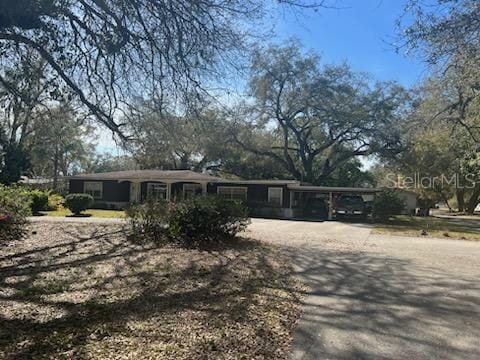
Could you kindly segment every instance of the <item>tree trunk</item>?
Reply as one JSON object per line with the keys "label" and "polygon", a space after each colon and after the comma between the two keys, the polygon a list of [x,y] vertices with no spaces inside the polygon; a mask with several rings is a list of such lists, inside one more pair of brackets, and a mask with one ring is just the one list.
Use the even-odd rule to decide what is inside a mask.
{"label": "tree trunk", "polygon": [[453,210],[448,201],[448,199],[446,195],[442,192],[441,193],[442,199],[443,199],[448,208],[449,212],[453,212]]}
{"label": "tree trunk", "polygon": [[467,207],[466,210],[468,214],[473,214],[477,205],[479,204],[480,190],[480,184],[476,184],[474,189],[467,203]]}
{"label": "tree trunk", "polygon": [[465,204],[464,193],[464,189],[462,188],[457,188],[456,190],[456,194],[458,211],[460,212],[464,212],[465,210]]}
{"label": "tree trunk", "polygon": [[58,175],[59,159],[59,155],[58,146],[55,147],[54,159],[53,180],[53,188],[56,192],[57,191],[58,185]]}

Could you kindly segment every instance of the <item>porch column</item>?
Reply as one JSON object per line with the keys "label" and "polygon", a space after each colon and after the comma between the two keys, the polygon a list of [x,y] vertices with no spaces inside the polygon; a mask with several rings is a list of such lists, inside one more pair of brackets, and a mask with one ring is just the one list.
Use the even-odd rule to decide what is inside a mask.
{"label": "porch column", "polygon": [[328,220],[332,220],[333,218],[333,197],[332,192],[329,192],[329,201],[328,216]]}
{"label": "porch column", "polygon": [[207,192],[207,183],[201,183],[202,189],[202,196],[206,196]]}
{"label": "porch column", "polygon": [[129,197],[129,202],[140,202],[141,200],[141,184],[139,181],[135,180],[130,180],[130,184],[129,191],[130,192]]}
{"label": "porch column", "polygon": [[171,197],[171,183],[169,182],[165,185],[167,185],[166,197],[166,201],[170,201]]}

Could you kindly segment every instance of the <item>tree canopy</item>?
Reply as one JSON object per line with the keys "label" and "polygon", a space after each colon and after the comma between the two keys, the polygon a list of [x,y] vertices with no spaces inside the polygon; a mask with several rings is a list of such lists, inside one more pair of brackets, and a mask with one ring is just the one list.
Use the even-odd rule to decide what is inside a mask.
{"label": "tree canopy", "polygon": [[[444,78],[443,83],[444,91],[449,93],[449,100],[441,110],[434,115],[465,127],[474,140],[480,141],[480,119],[478,115],[480,103],[480,3],[475,0],[435,0],[426,2],[421,0],[409,0],[406,15],[399,22],[401,37],[399,44],[399,48],[405,47],[410,52],[419,53],[428,63],[439,78]],[[413,15],[413,21],[408,21]]]}
{"label": "tree canopy", "polygon": [[318,56],[313,53],[303,53],[299,44],[294,41],[285,46],[276,46],[257,50],[253,57],[250,82],[253,105],[247,104],[241,116],[246,116],[249,120],[249,127],[253,133],[262,134],[265,140],[258,148],[253,145],[251,133],[246,132],[243,137],[233,134],[236,142],[246,150],[273,159],[283,166],[290,175],[297,179],[316,184],[324,183],[335,170],[357,157],[375,154],[391,154],[400,151],[402,146],[400,132],[403,116],[408,109],[408,92],[395,82],[375,82],[372,86],[363,75],[353,72],[346,64],[336,65],[321,65]]}
{"label": "tree canopy", "polygon": [[[123,124],[118,122],[118,112],[123,110],[134,95],[185,100],[208,87],[208,79],[225,73],[239,62],[239,56],[247,49],[252,39],[261,35],[261,21],[264,15],[272,10],[274,3],[257,0],[207,0],[201,1],[179,0],[174,1],[160,0],[5,0],[0,3],[0,58],[7,70],[18,66],[24,53],[32,50],[47,66],[42,72],[46,81],[59,90],[59,97],[73,97],[83,104],[98,121],[114,132],[121,134]],[[312,8],[321,7],[325,1],[279,0],[280,5],[288,7]],[[5,75],[3,68],[0,72],[0,82]]]}

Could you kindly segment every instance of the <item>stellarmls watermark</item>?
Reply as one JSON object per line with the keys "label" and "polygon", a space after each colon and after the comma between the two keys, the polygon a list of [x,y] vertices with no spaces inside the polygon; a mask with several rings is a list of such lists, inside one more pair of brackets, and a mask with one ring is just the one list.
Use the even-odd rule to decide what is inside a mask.
{"label": "stellarmls watermark", "polygon": [[456,173],[451,175],[442,174],[435,176],[431,176],[423,175],[417,172],[416,172],[411,175],[402,175],[394,173],[390,173],[386,175],[387,184],[386,187],[389,188],[421,189],[458,188],[469,189],[473,189],[478,181],[477,179],[478,175],[471,173],[465,175],[461,175]]}

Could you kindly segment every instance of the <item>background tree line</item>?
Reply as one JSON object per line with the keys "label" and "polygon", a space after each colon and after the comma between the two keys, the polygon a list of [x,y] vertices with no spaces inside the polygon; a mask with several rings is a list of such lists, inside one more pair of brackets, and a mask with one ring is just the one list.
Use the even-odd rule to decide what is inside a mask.
{"label": "background tree line", "polygon": [[[406,89],[394,82],[377,81],[367,74],[355,72],[346,64],[324,64],[316,53],[308,51],[296,40],[269,46],[254,45],[269,42],[268,32],[261,24],[263,18],[278,11],[308,11],[332,4],[324,1],[280,1],[278,6],[260,1],[231,1],[228,6],[223,1],[211,0],[200,2],[179,1],[169,5],[164,0],[123,2],[86,0],[39,2],[19,0],[0,4],[0,57],[5,65],[0,71],[0,116],[1,182],[14,183],[22,175],[56,178],[81,171],[103,171],[131,168],[148,168],[208,170],[226,176],[249,178],[291,178],[318,185],[367,186],[382,185],[388,172],[408,177],[413,171],[428,176],[457,174],[461,180],[473,173],[475,185],[467,189],[458,184],[429,189],[416,189],[426,202],[446,201],[452,208],[472,212],[480,201],[479,160],[480,52],[480,5],[474,0],[437,0],[427,5],[421,0],[408,0],[405,16],[399,18],[398,50],[421,55],[429,65],[429,75],[412,89]],[[115,133],[125,150],[125,155],[115,157],[94,152],[99,125]],[[225,102],[221,100],[227,82],[246,82],[243,96]],[[362,158],[377,165],[372,170],[363,170]]]}

